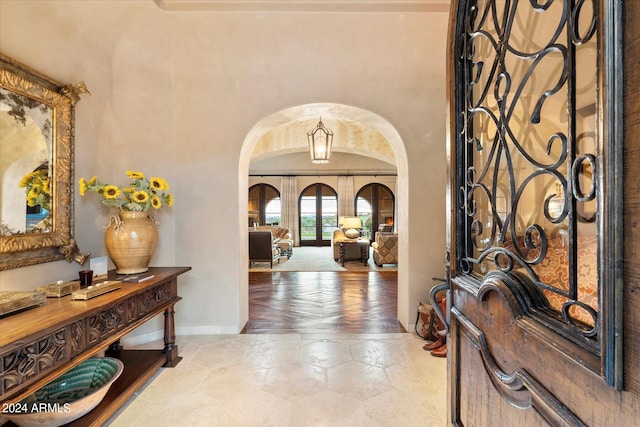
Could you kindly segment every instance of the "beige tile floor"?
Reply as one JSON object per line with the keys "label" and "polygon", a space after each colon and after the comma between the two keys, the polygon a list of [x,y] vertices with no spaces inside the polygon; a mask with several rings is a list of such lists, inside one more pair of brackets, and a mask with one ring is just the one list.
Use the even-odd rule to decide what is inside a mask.
{"label": "beige tile floor", "polygon": [[227,335],[178,337],[177,341],[183,361],[176,367],[164,369],[137,394],[122,411],[108,423],[111,427],[132,426],[207,426],[349,427],[368,426],[446,426],[446,359],[433,357],[421,348],[424,342],[414,334],[400,334],[341,334]]}

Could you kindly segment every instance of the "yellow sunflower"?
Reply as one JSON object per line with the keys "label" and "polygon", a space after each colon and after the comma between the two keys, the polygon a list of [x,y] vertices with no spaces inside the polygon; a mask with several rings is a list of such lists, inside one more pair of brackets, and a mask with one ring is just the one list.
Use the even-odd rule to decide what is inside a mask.
{"label": "yellow sunflower", "polygon": [[129,178],[136,180],[144,179],[144,174],[141,172],[128,170],[126,173],[127,174]]}
{"label": "yellow sunflower", "polygon": [[151,199],[151,207],[152,205],[155,209],[159,209],[162,205],[162,200],[157,195],[153,195]]}
{"label": "yellow sunflower", "polygon": [[147,202],[149,198],[149,194],[145,191],[141,190],[137,191],[135,191],[132,196],[133,201],[139,203],[143,203]]}
{"label": "yellow sunflower", "polygon": [[42,185],[43,187],[43,191],[47,194],[51,194],[50,180],[48,178],[44,180]]}
{"label": "yellow sunflower", "polygon": [[93,176],[87,183],[88,186],[94,186],[97,180],[97,176]]}
{"label": "yellow sunflower", "polygon": [[151,177],[149,180],[151,188],[157,191],[165,191],[169,189],[168,183],[165,179],[158,177]]}
{"label": "yellow sunflower", "polygon": [[166,194],[166,202],[169,207],[171,207],[173,205],[174,199],[172,195],[173,194]]}
{"label": "yellow sunflower", "polygon": [[34,198],[34,199],[40,194],[40,190],[39,186],[34,185],[28,192],[27,197],[28,199]]}
{"label": "yellow sunflower", "polygon": [[82,197],[85,194],[88,188],[88,187],[87,183],[83,177],[79,179],[79,193]]}
{"label": "yellow sunflower", "polygon": [[103,195],[105,199],[116,199],[120,194],[120,190],[117,186],[113,185],[106,185],[104,188]]}
{"label": "yellow sunflower", "polygon": [[32,177],[33,173],[29,173],[23,177],[20,182],[19,185],[20,188],[25,188]]}

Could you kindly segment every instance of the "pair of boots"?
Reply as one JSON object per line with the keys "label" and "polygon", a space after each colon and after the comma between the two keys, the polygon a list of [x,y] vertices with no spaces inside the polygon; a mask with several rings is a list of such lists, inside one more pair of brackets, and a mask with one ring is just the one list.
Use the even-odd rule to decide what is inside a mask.
{"label": "pair of boots", "polygon": [[440,335],[440,331],[438,340],[428,344],[425,344],[423,347],[424,350],[430,351],[432,356],[437,357],[446,357],[447,355],[446,344],[446,340],[445,335]]}
{"label": "pair of boots", "polygon": [[[447,353],[446,346],[446,333],[443,322],[438,316],[437,320],[438,338],[436,341],[423,345],[423,350],[430,351],[432,356],[437,357],[446,357]],[[442,312],[442,313],[446,313],[446,298],[442,297],[437,303]]]}

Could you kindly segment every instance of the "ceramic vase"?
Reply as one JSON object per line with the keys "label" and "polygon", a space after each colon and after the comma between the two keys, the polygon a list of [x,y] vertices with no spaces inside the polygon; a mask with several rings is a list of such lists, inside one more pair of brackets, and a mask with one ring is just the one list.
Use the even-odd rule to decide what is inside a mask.
{"label": "ceramic vase", "polygon": [[117,215],[113,215],[105,228],[105,243],[109,256],[115,265],[117,274],[133,274],[148,271],[148,265],[153,254],[158,240],[158,224],[146,212],[130,211],[122,211]]}

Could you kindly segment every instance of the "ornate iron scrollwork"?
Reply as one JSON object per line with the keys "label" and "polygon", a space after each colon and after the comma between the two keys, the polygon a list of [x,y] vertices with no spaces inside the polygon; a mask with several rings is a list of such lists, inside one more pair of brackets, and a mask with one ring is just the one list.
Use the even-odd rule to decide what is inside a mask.
{"label": "ornate iron scrollwork", "polygon": [[[597,247],[592,260],[579,252],[582,236],[590,237],[597,246],[597,230],[594,223],[589,229],[585,223],[584,206],[599,203],[598,145],[595,140],[596,108],[588,108],[598,103],[596,68],[598,25],[596,0],[568,1],[556,0],[536,1],[478,0],[468,2],[463,41],[459,43],[460,79],[466,83],[457,96],[460,101],[457,149],[459,163],[463,169],[458,174],[458,232],[461,236],[457,268],[464,274],[484,276],[489,271],[522,272],[550,299],[548,314],[582,342],[590,342],[598,333],[599,313]],[[587,300],[578,279],[579,263],[593,262],[592,292]],[[582,110],[595,112],[585,116]],[[553,278],[550,270],[558,268]]]}

